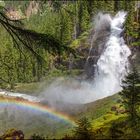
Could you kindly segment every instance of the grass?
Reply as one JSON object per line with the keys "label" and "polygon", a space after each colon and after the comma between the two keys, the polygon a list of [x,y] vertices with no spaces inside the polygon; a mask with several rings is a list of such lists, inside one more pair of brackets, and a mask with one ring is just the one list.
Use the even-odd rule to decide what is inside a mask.
{"label": "grass", "polygon": [[125,118],[126,116],[126,114],[121,114],[117,115],[113,113],[108,114],[110,113],[108,113],[92,121],[93,130],[96,130],[101,128],[102,127],[110,127],[110,126],[112,122],[117,120],[121,118]]}
{"label": "grass", "polygon": [[20,92],[28,93],[37,92],[39,89],[40,83],[36,83],[38,82],[34,83],[17,83],[16,87],[15,85],[15,90],[13,91]]}
{"label": "grass", "polygon": [[[76,77],[74,76],[79,75],[84,71],[80,71],[79,69],[75,69],[70,71],[54,69],[53,71],[48,72],[48,75],[43,79],[41,79],[43,80],[39,82],[23,83],[16,83],[13,90],[12,88],[11,91],[15,92],[19,92],[28,94],[32,94],[36,95],[36,94],[41,92],[50,84],[58,78],[62,77],[66,79],[70,77],[68,76],[72,77]],[[5,85],[5,88],[2,89],[10,90],[10,89],[6,87],[8,85]]]}
{"label": "grass", "polygon": [[79,109],[77,114],[75,115],[78,116],[83,117],[85,116],[92,120],[96,119],[100,117],[108,112],[112,111],[111,110],[111,107],[118,104],[119,99],[120,101],[120,96],[117,94],[110,96],[96,101],[94,102],[83,105],[84,106],[80,109]]}

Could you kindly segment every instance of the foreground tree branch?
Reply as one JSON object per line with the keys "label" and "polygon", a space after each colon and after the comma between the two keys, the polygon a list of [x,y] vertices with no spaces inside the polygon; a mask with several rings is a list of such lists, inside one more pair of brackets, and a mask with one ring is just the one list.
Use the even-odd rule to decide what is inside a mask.
{"label": "foreground tree branch", "polygon": [[71,48],[66,45],[65,45],[59,40],[53,37],[52,35],[48,34],[38,33],[34,31],[23,28],[23,24],[19,21],[15,20],[11,20],[7,18],[3,12],[0,12],[0,24],[2,25],[12,38],[15,45],[19,50],[20,52],[21,50],[20,48],[22,43],[23,47],[24,45],[24,49],[28,50],[34,56],[41,61],[42,57],[39,53],[38,55],[37,49],[40,48],[44,49],[50,53],[54,55],[61,54],[65,52],[67,54],[71,53],[74,54],[75,54],[75,51]]}

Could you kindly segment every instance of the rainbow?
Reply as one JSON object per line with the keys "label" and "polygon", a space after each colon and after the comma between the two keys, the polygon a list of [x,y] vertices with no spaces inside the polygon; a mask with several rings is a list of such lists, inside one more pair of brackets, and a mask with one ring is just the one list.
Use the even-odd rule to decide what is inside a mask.
{"label": "rainbow", "polygon": [[18,106],[22,108],[24,108],[28,110],[29,109],[33,111],[36,111],[41,112],[45,114],[51,118],[57,120],[68,123],[74,126],[76,126],[76,124],[74,120],[70,117],[64,113],[56,111],[55,109],[51,108],[46,105],[43,105],[39,103],[35,102],[28,101],[23,99],[17,98],[13,98],[3,97],[1,98],[0,99],[0,107],[1,107],[9,105],[14,105]]}

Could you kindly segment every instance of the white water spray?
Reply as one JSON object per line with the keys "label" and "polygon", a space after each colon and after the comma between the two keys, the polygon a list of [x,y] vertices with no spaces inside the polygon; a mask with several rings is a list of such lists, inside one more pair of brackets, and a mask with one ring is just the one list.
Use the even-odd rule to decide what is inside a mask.
{"label": "white water spray", "polygon": [[14,93],[6,91],[0,91],[0,96],[7,97],[15,98],[19,98],[27,100],[33,102],[40,102],[40,101],[37,97],[25,94],[21,93]]}

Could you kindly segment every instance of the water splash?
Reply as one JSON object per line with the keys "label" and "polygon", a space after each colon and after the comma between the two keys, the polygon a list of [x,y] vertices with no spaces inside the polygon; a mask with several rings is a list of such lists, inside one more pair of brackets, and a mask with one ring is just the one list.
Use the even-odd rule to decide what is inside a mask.
{"label": "water splash", "polygon": [[23,99],[34,102],[40,102],[40,99],[34,96],[29,95],[21,93],[16,93],[5,91],[0,91],[0,96],[7,97],[15,98],[19,98]]}

